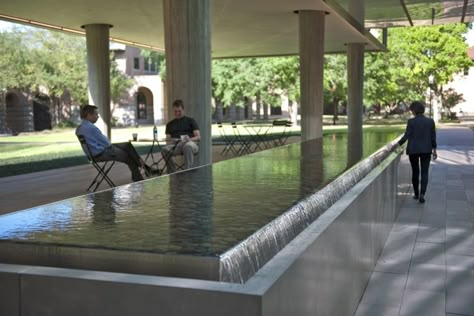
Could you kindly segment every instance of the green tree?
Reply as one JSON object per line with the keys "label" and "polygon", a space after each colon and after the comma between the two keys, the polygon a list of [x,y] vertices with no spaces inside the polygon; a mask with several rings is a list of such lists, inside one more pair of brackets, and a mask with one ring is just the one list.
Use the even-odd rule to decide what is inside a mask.
{"label": "green tree", "polygon": [[67,103],[62,97],[65,92],[69,92],[72,102],[85,103],[87,100],[87,67],[86,60],[85,39],[81,37],[68,35],[63,33],[56,32],[52,32],[45,30],[34,30],[31,34],[32,36],[30,53],[34,58],[39,69],[38,76],[40,86],[47,90],[47,93],[50,97],[56,124],[70,116],[71,112],[71,104]]}
{"label": "green tree", "polygon": [[436,96],[441,96],[444,85],[453,79],[454,75],[461,72],[472,64],[466,53],[468,47],[463,38],[470,27],[465,24],[445,24],[443,25],[389,29],[389,53],[366,54],[365,83],[365,100],[371,104],[383,104],[393,108],[400,102],[410,100],[423,98],[430,84],[428,79],[431,74],[434,78],[435,82],[432,87]]}
{"label": "green tree", "polygon": [[451,108],[458,104],[459,103],[465,101],[465,100],[462,94],[457,93],[454,89],[450,88],[446,90],[443,90],[441,97],[442,97],[443,105],[447,110],[446,113],[449,116],[446,118],[452,119],[456,117],[451,112]]}
{"label": "green tree", "polygon": [[110,93],[111,101],[115,104],[119,104],[122,99],[124,98],[124,94],[133,86],[133,80],[125,74],[120,71],[116,62],[113,54],[111,52],[110,56],[111,60],[110,67]]}
{"label": "green tree", "polygon": [[9,31],[0,32],[0,89],[3,90],[15,88],[27,92],[35,90],[38,84],[37,75],[37,68],[30,53],[26,34],[18,28],[14,28],[13,30]]}
{"label": "green tree", "polygon": [[[66,104],[60,100],[64,93],[69,93],[73,104],[87,103],[88,98],[87,93],[87,67],[85,38],[79,36],[28,27],[18,27],[8,31],[0,33],[0,66],[2,70],[0,74],[0,89],[18,89],[30,95],[34,95],[43,92],[48,94],[52,105],[52,109],[56,123],[69,117],[71,110],[71,104]],[[111,53],[111,67],[110,71],[111,89],[111,100],[116,103],[120,100],[124,93],[132,86],[133,82],[125,75],[118,70]]]}
{"label": "green tree", "polygon": [[333,55],[329,55],[325,56],[324,73],[324,103],[329,105],[332,109],[333,117],[333,124],[335,124],[338,119],[338,108],[339,104],[347,99],[347,58],[345,54],[337,54]]}
{"label": "green tree", "polygon": [[235,105],[243,107],[248,99],[256,99],[258,103],[265,104],[272,106],[280,106],[282,96],[287,96],[291,104],[299,100],[299,61],[297,57],[275,57],[271,58],[252,58],[232,59],[214,60],[212,66],[212,89],[214,98],[225,106]]}

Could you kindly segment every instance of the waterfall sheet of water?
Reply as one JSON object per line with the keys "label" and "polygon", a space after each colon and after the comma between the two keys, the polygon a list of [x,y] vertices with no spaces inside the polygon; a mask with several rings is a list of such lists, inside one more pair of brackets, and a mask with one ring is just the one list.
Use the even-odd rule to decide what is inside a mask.
{"label": "waterfall sheet of water", "polygon": [[384,147],[348,170],[332,182],[313,194],[303,199],[284,213],[269,223],[240,243],[228,251],[220,257],[220,280],[226,282],[243,283],[256,273],[259,269],[292,240],[346,193],[390,154],[386,147]]}
{"label": "waterfall sheet of water", "polygon": [[[242,283],[250,277],[376,165],[384,157],[380,151],[347,172],[347,140],[343,134],[332,134],[320,139],[310,140],[264,151],[166,176],[151,179],[0,216],[0,262],[22,264],[194,278]],[[367,156],[397,136],[385,132],[380,134],[364,133],[364,152]]]}

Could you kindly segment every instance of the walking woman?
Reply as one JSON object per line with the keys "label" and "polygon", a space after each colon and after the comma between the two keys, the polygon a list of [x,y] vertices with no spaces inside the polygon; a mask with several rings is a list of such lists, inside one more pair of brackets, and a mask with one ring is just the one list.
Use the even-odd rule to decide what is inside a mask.
{"label": "walking woman", "polygon": [[[420,101],[413,101],[409,108],[414,117],[408,120],[405,133],[398,143],[393,146],[392,150],[408,141],[406,152],[409,157],[412,170],[412,181],[414,193],[414,199],[418,199],[420,203],[424,203],[428,180],[428,174],[431,156],[433,160],[437,159],[437,150],[435,124],[433,120],[424,116],[425,106]],[[421,187],[419,186],[420,170],[421,172]]]}

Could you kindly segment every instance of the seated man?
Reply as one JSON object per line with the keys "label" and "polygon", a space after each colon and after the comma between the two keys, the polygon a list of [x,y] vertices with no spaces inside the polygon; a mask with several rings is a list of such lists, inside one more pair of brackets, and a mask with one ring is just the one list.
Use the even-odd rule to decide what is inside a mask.
{"label": "seated man", "polygon": [[76,135],[82,135],[91,150],[90,154],[94,157],[96,161],[109,161],[109,160],[122,162],[128,165],[132,175],[132,181],[139,181],[144,179],[138,168],[145,168],[149,173],[150,167],[146,165],[136,151],[132,144],[128,142],[124,143],[111,144],[107,137],[94,125],[98,121],[99,115],[96,106],[90,105],[81,106],[81,114],[82,122],[76,130]]}
{"label": "seated man", "polygon": [[[174,157],[176,155],[184,155],[184,168],[187,169],[193,167],[194,156],[199,150],[198,145],[194,142],[200,140],[200,133],[199,128],[196,122],[193,118],[184,115],[184,105],[182,100],[175,100],[172,105],[175,117],[174,119],[167,123],[165,133],[167,138],[181,139],[173,151],[175,144],[170,144],[162,148],[162,155],[167,158],[172,151]],[[173,157],[169,157],[168,162],[168,172],[174,172],[176,169],[176,164]]]}

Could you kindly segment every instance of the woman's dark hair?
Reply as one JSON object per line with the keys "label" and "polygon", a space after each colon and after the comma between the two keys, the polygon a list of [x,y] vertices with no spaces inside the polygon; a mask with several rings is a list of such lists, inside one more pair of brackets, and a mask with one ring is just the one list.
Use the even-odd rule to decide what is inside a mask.
{"label": "woman's dark hair", "polygon": [[419,101],[415,101],[411,103],[409,108],[410,110],[410,111],[414,112],[415,115],[419,114],[423,114],[425,111],[425,107],[423,103]]}

